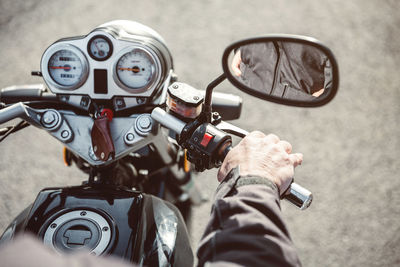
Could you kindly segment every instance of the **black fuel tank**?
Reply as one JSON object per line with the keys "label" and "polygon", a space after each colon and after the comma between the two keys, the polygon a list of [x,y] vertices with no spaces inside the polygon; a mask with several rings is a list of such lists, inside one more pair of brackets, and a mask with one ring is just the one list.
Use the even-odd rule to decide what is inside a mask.
{"label": "black fuel tank", "polygon": [[[82,186],[60,188],[45,188],[38,195],[30,210],[26,210],[11,223],[13,232],[28,231],[38,236],[42,239],[44,243],[61,253],[67,253],[84,249],[95,255],[111,255],[121,257],[129,261],[150,266],[189,266],[193,265],[193,256],[185,224],[177,208],[169,203],[153,196],[134,191],[102,185]],[[8,228],[2,238],[10,230]]]}

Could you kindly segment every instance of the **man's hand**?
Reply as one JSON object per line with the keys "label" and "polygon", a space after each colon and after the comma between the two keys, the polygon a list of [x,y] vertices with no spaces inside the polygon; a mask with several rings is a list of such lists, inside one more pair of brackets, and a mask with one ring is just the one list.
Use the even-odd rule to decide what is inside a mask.
{"label": "man's hand", "polygon": [[301,153],[292,153],[292,145],[286,141],[281,141],[277,136],[272,134],[266,135],[259,131],[255,131],[246,136],[241,142],[228,153],[218,173],[218,181],[222,181],[230,171],[232,169],[240,165],[240,175],[254,175],[266,178],[275,183],[278,187],[281,194],[287,190],[293,180],[294,172],[294,167],[302,163],[303,157]]}
{"label": "man's hand", "polygon": [[242,73],[240,69],[240,63],[242,62],[241,57],[241,53],[239,49],[234,56],[231,64],[231,68],[234,74],[239,77]]}

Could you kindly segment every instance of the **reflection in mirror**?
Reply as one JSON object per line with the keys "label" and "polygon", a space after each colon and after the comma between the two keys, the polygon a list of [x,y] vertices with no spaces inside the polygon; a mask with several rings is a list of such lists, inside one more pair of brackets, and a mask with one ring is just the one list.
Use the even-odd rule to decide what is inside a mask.
{"label": "reflection in mirror", "polygon": [[244,45],[234,50],[228,58],[231,74],[240,82],[253,90],[266,95],[298,101],[311,101],[323,98],[328,95],[332,87],[332,70],[331,63],[326,54],[321,50],[309,44],[301,43],[290,41],[268,41],[270,42],[255,43]]}

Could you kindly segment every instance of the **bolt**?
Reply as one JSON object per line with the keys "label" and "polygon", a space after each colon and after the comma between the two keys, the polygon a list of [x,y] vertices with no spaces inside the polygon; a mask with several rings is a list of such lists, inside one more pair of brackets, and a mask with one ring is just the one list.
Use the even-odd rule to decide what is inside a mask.
{"label": "bolt", "polygon": [[57,224],[53,223],[53,225],[52,223],[50,227],[54,229],[55,228],[57,227]]}
{"label": "bolt", "polygon": [[122,106],[123,105],[123,101],[122,100],[118,100],[116,101],[118,106]]}
{"label": "bolt", "polygon": [[97,150],[97,146],[94,146],[93,151],[96,152]]}
{"label": "bolt", "polygon": [[104,227],[103,226],[102,231],[106,232],[110,229],[108,227]]}
{"label": "bolt", "polygon": [[141,119],[140,117],[139,123],[140,127],[144,129],[148,129],[151,125],[151,121],[150,118],[146,117],[142,117]]}
{"label": "bolt", "polygon": [[173,89],[178,89],[179,86],[177,85],[173,85]]}
{"label": "bolt", "polygon": [[70,134],[67,130],[63,130],[65,131],[62,131],[61,136],[63,138],[68,138]]}
{"label": "bolt", "polygon": [[105,157],[105,153],[103,152],[101,152],[101,155],[100,155],[103,160]]}
{"label": "bolt", "polygon": [[132,133],[128,133],[126,136],[126,139],[129,141],[133,141],[134,139],[134,135]]}
{"label": "bolt", "polygon": [[87,213],[84,211],[83,210],[80,214],[81,216],[85,216]]}
{"label": "bolt", "polygon": [[46,124],[52,124],[56,119],[56,117],[54,113],[50,111],[48,111],[44,113],[43,118],[43,122]]}
{"label": "bolt", "polygon": [[199,101],[199,97],[198,96],[194,96],[193,99],[197,101],[198,99]]}

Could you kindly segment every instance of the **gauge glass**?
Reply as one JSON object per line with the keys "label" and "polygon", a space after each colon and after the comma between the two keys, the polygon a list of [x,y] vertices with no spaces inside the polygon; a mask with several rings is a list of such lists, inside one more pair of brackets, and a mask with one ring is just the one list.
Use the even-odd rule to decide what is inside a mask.
{"label": "gauge glass", "polygon": [[149,86],[154,78],[155,68],[155,63],[153,59],[149,53],[141,49],[136,49],[123,55],[119,60],[117,64],[116,70],[118,78],[124,85],[130,88],[134,89],[138,89],[143,88]]}
{"label": "gauge glass", "polygon": [[72,87],[80,83],[84,75],[84,68],[83,63],[77,54],[69,50],[64,49],[58,51],[51,56],[48,63],[48,67],[49,73],[52,79],[58,84],[62,86],[68,87]]}
{"label": "gauge glass", "polygon": [[112,44],[110,40],[104,36],[94,36],[89,42],[88,47],[89,53],[92,58],[96,60],[100,60],[100,61],[108,59],[111,56],[112,52]]}

